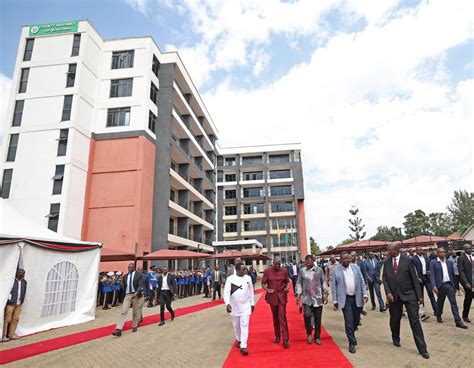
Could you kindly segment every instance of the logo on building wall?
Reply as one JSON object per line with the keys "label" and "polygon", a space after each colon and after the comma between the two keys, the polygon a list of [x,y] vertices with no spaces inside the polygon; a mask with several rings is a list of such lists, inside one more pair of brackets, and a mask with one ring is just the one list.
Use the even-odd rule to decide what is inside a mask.
{"label": "logo on building wall", "polygon": [[33,25],[29,27],[29,36],[34,36],[54,34],[73,33],[78,31],[78,21],[66,21],[68,22],[51,23],[45,24]]}

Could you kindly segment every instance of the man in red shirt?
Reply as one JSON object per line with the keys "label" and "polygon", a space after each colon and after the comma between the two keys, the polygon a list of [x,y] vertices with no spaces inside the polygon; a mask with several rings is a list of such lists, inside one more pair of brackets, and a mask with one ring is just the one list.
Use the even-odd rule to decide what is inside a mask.
{"label": "man in red shirt", "polygon": [[273,260],[272,266],[265,270],[261,283],[263,289],[267,292],[265,298],[266,302],[270,305],[272,313],[275,336],[275,343],[280,343],[280,337],[282,334],[284,348],[289,348],[289,335],[286,314],[287,294],[290,287],[290,283],[287,269],[281,267],[281,260],[279,256],[275,256]]}

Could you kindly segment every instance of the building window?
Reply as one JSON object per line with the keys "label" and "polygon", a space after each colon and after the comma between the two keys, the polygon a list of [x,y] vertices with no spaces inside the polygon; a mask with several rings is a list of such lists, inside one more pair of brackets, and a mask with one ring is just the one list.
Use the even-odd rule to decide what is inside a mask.
{"label": "building window", "polygon": [[11,185],[12,179],[13,169],[5,169],[3,173],[2,183],[1,192],[1,196],[4,200],[5,199],[9,198]]}
{"label": "building window", "polygon": [[225,158],[225,166],[235,166],[236,164],[235,158]]}
{"label": "building window", "polygon": [[52,179],[53,179],[53,190],[52,195],[61,194],[62,190],[64,174],[65,165],[56,165],[56,169],[55,174]]}
{"label": "building window", "polygon": [[260,214],[265,212],[265,205],[262,203],[258,203],[260,204],[245,204],[243,210],[244,208],[244,214]]}
{"label": "building window", "polygon": [[237,223],[226,223],[225,226],[225,231],[226,233],[233,232],[237,232]]}
{"label": "building window", "polygon": [[225,174],[225,181],[228,182],[235,182],[236,180],[236,174]]}
{"label": "building window", "polygon": [[291,178],[291,172],[288,168],[287,170],[271,170],[270,173],[270,179],[276,179]]}
{"label": "building window", "polygon": [[134,60],[134,50],[129,50],[125,51],[113,52],[112,57],[112,69],[133,68]]}
{"label": "building window", "polygon": [[271,212],[289,212],[294,210],[293,202],[272,202],[271,205]]}
{"label": "building window", "polygon": [[150,97],[151,101],[153,101],[155,105],[157,105],[158,99],[158,88],[153,84],[155,83],[151,82],[150,93]]}
{"label": "building window", "polygon": [[237,215],[237,207],[235,206],[229,206],[225,207],[225,214],[226,216],[230,216]]}
{"label": "building window", "polygon": [[60,135],[58,141],[58,145],[57,156],[65,156],[67,151],[68,135],[68,129],[61,129],[60,131]]}
{"label": "building window", "polygon": [[263,172],[246,172],[248,173],[243,173],[243,180],[248,181],[258,180],[262,180],[263,178]]}
{"label": "building window", "polygon": [[28,80],[29,74],[29,68],[24,68],[22,69],[21,70],[21,74],[20,78],[19,91],[18,93],[25,93],[27,89]]}
{"label": "building window", "polygon": [[153,55],[152,68],[152,72],[156,75],[154,76],[158,77],[158,73],[160,66],[160,64],[158,60],[155,55]]}
{"label": "building window", "polygon": [[242,160],[242,165],[245,166],[257,166],[262,165],[262,157],[260,156],[250,156],[248,157],[243,157]]}
{"label": "building window", "polygon": [[152,132],[156,134],[156,124],[157,116],[151,111],[149,111],[149,116],[148,127]]}
{"label": "building window", "polygon": [[33,49],[34,43],[34,39],[27,39],[26,41],[24,55],[23,61],[30,61],[32,56]]}
{"label": "building window", "polygon": [[6,162],[11,162],[15,161],[16,154],[18,145],[19,135],[20,134],[11,134],[8,149]]}
{"label": "building window", "polygon": [[[294,218],[280,218],[276,219],[272,219],[272,229],[275,230],[279,228],[281,232],[290,234],[292,228],[293,229],[294,229],[296,225],[295,224],[296,222]],[[283,235],[285,234],[280,234]]]}
{"label": "building window", "polygon": [[79,54],[80,48],[81,34],[74,34],[74,36],[72,50],[71,56],[78,56]]}
{"label": "building window", "polygon": [[266,226],[266,221],[264,220],[253,220],[249,221],[244,221],[244,231],[258,231],[265,230]]}
{"label": "building window", "polygon": [[292,195],[292,186],[290,185],[286,186],[272,186],[271,189],[271,196],[283,196]]}
{"label": "building window", "polygon": [[57,232],[60,210],[60,204],[58,203],[54,203],[50,205],[50,213],[45,217],[48,217],[48,229]]}
{"label": "building window", "polygon": [[73,263],[66,261],[58,262],[48,273],[45,288],[44,301],[41,312],[41,318],[68,313],[75,312],[79,274],[77,268]]}
{"label": "building window", "polygon": [[275,155],[270,155],[269,158],[269,163],[273,164],[284,163],[288,163],[290,162],[290,158],[289,154],[279,154]]}
{"label": "building window", "polygon": [[263,197],[263,188],[261,187],[256,187],[254,188],[244,188],[243,191],[243,196],[244,198],[257,197]]}
{"label": "building window", "polygon": [[61,121],[66,121],[70,120],[71,115],[72,105],[73,95],[65,95],[64,98],[63,108]]}
{"label": "building window", "polygon": [[128,126],[130,123],[130,107],[124,107],[122,108],[118,108],[108,109],[107,122],[107,127],[124,126]]}
{"label": "building window", "polygon": [[69,64],[67,75],[67,80],[66,87],[74,87],[76,74],[77,64]]}
{"label": "building window", "polygon": [[236,197],[236,190],[226,190],[225,193],[225,199],[235,199]]}
{"label": "building window", "polygon": [[118,97],[127,97],[132,96],[133,82],[133,78],[129,78],[127,79],[121,79],[111,80],[111,84],[110,95],[111,98]]}
{"label": "building window", "polygon": [[17,126],[21,126],[22,117],[24,105],[24,100],[18,100],[15,102],[15,106],[13,119],[12,126],[16,127]]}

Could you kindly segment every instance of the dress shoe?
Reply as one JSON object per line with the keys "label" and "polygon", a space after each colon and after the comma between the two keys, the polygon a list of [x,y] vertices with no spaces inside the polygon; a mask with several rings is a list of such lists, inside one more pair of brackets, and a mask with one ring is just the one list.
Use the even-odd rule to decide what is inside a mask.
{"label": "dress shoe", "polygon": [[240,341],[237,341],[236,346],[236,348],[240,349],[241,343]]}
{"label": "dress shoe", "polygon": [[122,335],[122,331],[120,329],[116,329],[112,334],[114,336],[120,337]]}
{"label": "dress shoe", "polygon": [[362,310],[361,314],[365,316],[367,315],[367,312],[364,310]]}
{"label": "dress shoe", "polygon": [[443,323],[443,321],[441,317],[442,316],[437,316],[437,322],[439,323]]}
{"label": "dress shoe", "polygon": [[376,306],[372,306],[371,311],[372,309],[372,311],[376,309]]}
{"label": "dress shoe", "polygon": [[429,357],[430,357],[428,352],[425,352],[421,353],[421,354],[424,359],[429,359]]}
{"label": "dress shoe", "polygon": [[137,332],[137,327],[133,327],[132,330],[132,332]]}
{"label": "dress shoe", "polygon": [[248,355],[248,352],[246,348],[241,348],[240,350],[241,354],[245,356]]}
{"label": "dress shoe", "polygon": [[174,311],[171,315],[171,320],[172,322],[175,318],[175,314]]}
{"label": "dress shoe", "polygon": [[393,345],[397,347],[401,347],[401,345],[400,341],[393,341]]}
{"label": "dress shoe", "polygon": [[275,337],[274,343],[276,344],[280,343],[280,337]]}
{"label": "dress shoe", "polygon": [[467,317],[463,317],[463,321],[469,323],[471,323],[471,320]]}
{"label": "dress shoe", "polygon": [[288,349],[290,345],[289,346],[289,342],[288,340],[284,340],[283,343],[283,347],[286,349]]}
{"label": "dress shoe", "polygon": [[352,353],[356,353],[356,349],[355,345],[350,344],[349,347],[349,352]]}
{"label": "dress shoe", "polygon": [[311,334],[308,334],[307,336],[307,340],[308,344],[311,344],[312,342],[312,338]]}
{"label": "dress shoe", "polygon": [[165,323],[166,322],[162,321],[157,325],[160,326],[161,326],[165,324]]}
{"label": "dress shoe", "polygon": [[315,338],[315,340],[314,338],[315,344],[320,345],[321,345],[321,340],[319,338]]}
{"label": "dress shoe", "polygon": [[458,328],[465,329],[469,328],[461,321],[457,321],[459,322],[456,322],[456,327]]}
{"label": "dress shoe", "polygon": [[4,342],[8,342],[9,341],[8,337],[3,337],[1,341]]}
{"label": "dress shoe", "polygon": [[386,312],[387,309],[385,308],[380,308],[380,312]]}

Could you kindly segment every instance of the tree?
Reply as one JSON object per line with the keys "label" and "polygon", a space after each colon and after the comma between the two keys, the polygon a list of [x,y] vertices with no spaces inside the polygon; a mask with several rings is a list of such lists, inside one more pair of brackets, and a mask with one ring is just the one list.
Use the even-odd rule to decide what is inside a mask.
{"label": "tree", "polygon": [[353,233],[354,234],[350,234],[350,238],[354,241],[358,241],[364,238],[366,234],[366,232],[362,230],[365,228],[365,225],[362,225],[362,219],[360,219],[357,215],[359,211],[359,210],[356,206],[352,206],[352,207],[349,211],[349,213],[353,216],[352,219],[348,219],[350,224],[349,228]]}
{"label": "tree", "polygon": [[378,226],[377,229],[377,233],[369,239],[372,240],[391,242],[396,241],[401,239],[402,236],[400,231],[399,228],[392,226],[390,228],[387,226]]}
{"label": "tree", "polygon": [[429,228],[431,235],[435,235],[439,236],[446,237],[453,233],[455,229],[452,224],[452,220],[447,213],[431,213],[428,215],[429,223]]}
{"label": "tree", "polygon": [[355,241],[351,238],[348,238],[346,239],[339,243],[341,244],[338,245],[350,244],[348,243],[352,243]]}
{"label": "tree", "polygon": [[313,237],[310,237],[310,246],[311,254],[314,255],[315,255],[321,252],[321,251],[319,246]]}
{"label": "tree", "polygon": [[330,245],[331,246],[328,246],[326,250],[330,250],[334,249],[334,247]]}
{"label": "tree", "polygon": [[419,209],[414,212],[412,212],[404,216],[405,220],[404,224],[405,233],[407,238],[410,238],[421,235],[430,235],[430,228],[429,217],[421,210]]}
{"label": "tree", "polygon": [[463,190],[458,190],[460,191],[455,191],[452,200],[452,204],[447,207],[449,213],[452,220],[453,228],[462,234],[466,231],[468,227],[474,223],[474,193]]}

